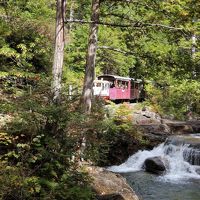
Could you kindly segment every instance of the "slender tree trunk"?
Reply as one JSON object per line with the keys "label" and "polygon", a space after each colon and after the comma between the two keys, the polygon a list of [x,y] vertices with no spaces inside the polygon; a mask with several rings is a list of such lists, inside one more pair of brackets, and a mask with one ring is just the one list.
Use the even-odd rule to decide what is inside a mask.
{"label": "slender tree trunk", "polygon": [[[192,57],[193,63],[194,63],[196,51],[196,36],[194,33],[192,36],[192,50],[191,54],[192,52]],[[192,72],[192,75],[194,79],[195,79],[197,75],[195,67]]]}
{"label": "slender tree trunk", "polygon": [[[73,21],[74,17],[74,1],[73,0],[71,1],[70,12],[70,20]],[[72,27],[72,23],[70,23],[69,26],[69,33],[71,31]]]}
{"label": "slender tree trunk", "polygon": [[53,66],[52,74],[53,76],[52,87],[53,101],[56,103],[58,103],[60,99],[61,83],[62,73],[64,54],[64,46],[65,42],[64,25],[66,8],[66,0],[57,0],[56,22],[55,41],[54,59]]}
{"label": "slender tree trunk", "polygon": [[90,113],[91,109],[92,89],[93,83],[95,76],[95,64],[97,45],[97,40],[98,26],[100,7],[100,0],[92,0],[92,12],[91,21],[95,22],[91,24],[90,27],[90,32],[89,37],[87,54],[86,61],[85,75],[84,82],[82,97],[84,109],[86,113]]}
{"label": "slender tree trunk", "polygon": [[192,58],[194,59],[195,58],[196,48],[196,36],[194,33],[192,36]]}

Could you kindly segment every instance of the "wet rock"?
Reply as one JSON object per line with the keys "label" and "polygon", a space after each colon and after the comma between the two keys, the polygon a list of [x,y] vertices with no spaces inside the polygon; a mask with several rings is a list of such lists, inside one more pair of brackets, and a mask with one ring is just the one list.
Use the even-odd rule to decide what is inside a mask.
{"label": "wet rock", "polygon": [[127,183],[125,179],[121,175],[110,172],[102,168],[98,167],[93,167],[89,166],[91,167],[87,167],[87,170],[92,179],[92,183],[91,185],[96,194],[96,198],[99,200],[139,200],[139,199],[133,190]]}
{"label": "wet rock", "polygon": [[146,171],[149,172],[156,174],[160,174],[159,175],[163,174],[166,170],[166,161],[165,161],[160,157],[152,157],[147,159],[146,159],[144,163],[144,166],[143,166]]}
{"label": "wet rock", "polygon": [[195,170],[197,174],[199,174],[200,176],[200,168],[199,168]]}
{"label": "wet rock", "polygon": [[162,124],[166,124],[170,129],[171,134],[185,134],[196,133],[200,132],[200,120],[195,120],[181,121],[165,119],[162,119]]}
{"label": "wet rock", "polygon": [[118,133],[118,134],[112,142],[109,149],[108,155],[109,161],[108,159],[107,163],[101,163],[100,162],[101,166],[105,166],[118,165],[126,161],[130,155],[131,155],[137,152],[141,147],[139,141],[137,140],[131,135],[129,133],[121,132],[122,133]]}
{"label": "wet rock", "polygon": [[170,135],[170,131],[166,125],[162,124],[154,124],[150,125],[139,125],[139,127],[143,134],[143,139],[149,141],[145,148],[148,149],[152,149],[159,144],[165,141],[168,136]]}
{"label": "wet rock", "polygon": [[149,141],[149,145],[145,147],[148,149],[151,149],[161,143],[165,141],[169,136],[176,135],[180,135],[184,134],[186,135],[188,134],[200,132],[200,121],[192,121],[194,122],[188,121],[179,121],[166,119],[162,119],[161,122],[161,124],[148,124],[138,125],[141,129],[144,135],[144,138],[142,139],[145,139]]}
{"label": "wet rock", "polygon": [[193,148],[198,149],[200,150],[200,135],[198,134],[190,134],[188,135],[183,135],[171,136],[166,140],[165,145],[172,144],[176,146],[185,145],[183,144],[188,144],[188,148],[189,147]]}
{"label": "wet rock", "polygon": [[108,194],[110,195],[105,195],[97,196],[97,200],[125,200],[123,196],[120,195],[122,194]]}

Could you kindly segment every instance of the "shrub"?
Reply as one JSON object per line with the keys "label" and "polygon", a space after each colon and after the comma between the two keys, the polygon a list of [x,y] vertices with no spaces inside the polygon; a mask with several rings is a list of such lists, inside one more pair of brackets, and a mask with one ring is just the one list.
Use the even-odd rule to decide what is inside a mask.
{"label": "shrub", "polygon": [[186,119],[188,118],[187,113],[192,112],[193,112],[193,116],[199,115],[200,113],[200,85],[199,81],[191,80],[183,80],[181,81],[177,81],[169,82],[167,83],[169,84],[164,87],[157,87],[152,85],[148,85],[147,89],[151,103],[158,109],[161,114],[173,115],[176,119]]}
{"label": "shrub", "polygon": [[[0,146],[5,151],[1,151],[1,165],[0,184],[1,186],[0,199],[17,199],[21,200],[30,199],[63,199],[74,200],[78,199],[87,200],[93,198],[93,193],[89,185],[90,181],[87,174],[77,171],[77,163],[72,161],[72,156],[75,151],[76,153],[77,144],[80,137],[76,124],[75,118],[80,121],[84,119],[83,115],[77,111],[73,104],[67,98],[63,97],[63,101],[61,105],[57,106],[48,101],[49,97],[47,92],[42,87],[34,90],[32,94],[24,95],[12,100],[11,107],[7,106],[2,108],[2,112],[6,112],[12,115],[13,119],[10,123],[6,125],[0,136],[1,139]],[[74,129],[70,129],[74,125]]]}

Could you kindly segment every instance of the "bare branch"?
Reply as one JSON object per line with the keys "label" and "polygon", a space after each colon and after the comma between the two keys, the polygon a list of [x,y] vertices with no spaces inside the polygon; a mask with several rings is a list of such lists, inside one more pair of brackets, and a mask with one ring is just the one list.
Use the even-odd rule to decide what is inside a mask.
{"label": "bare branch", "polygon": [[133,53],[129,51],[125,51],[117,48],[106,46],[98,46],[98,49],[107,49],[113,51],[114,51],[127,55],[135,55]]}
{"label": "bare branch", "polygon": [[6,15],[0,15],[0,19],[5,21],[6,22],[10,22],[8,21],[12,19],[12,17],[5,14]]}
{"label": "bare branch", "polygon": [[114,27],[128,28],[131,27],[135,28],[150,27],[157,27],[164,28],[172,30],[183,30],[185,29],[181,28],[165,25],[161,24],[156,24],[146,23],[138,22],[126,24],[109,23],[100,21],[89,21],[76,19],[70,20],[71,19],[67,19],[66,18],[65,23],[74,23],[89,24],[93,24],[91,23],[102,25]]}
{"label": "bare branch", "polygon": [[122,27],[127,28],[125,27],[130,27],[130,25],[126,24],[119,24],[111,23],[96,21],[90,21],[82,20],[74,19],[72,20],[68,19],[64,21],[66,22],[64,23],[74,23],[89,24],[94,24],[92,23],[96,24],[108,26],[117,27]]}
{"label": "bare branch", "polygon": [[179,30],[183,30],[183,28],[179,28],[166,25],[160,24],[155,24],[147,23],[142,24],[145,26],[154,27],[152,26],[156,27],[160,27],[170,29]]}

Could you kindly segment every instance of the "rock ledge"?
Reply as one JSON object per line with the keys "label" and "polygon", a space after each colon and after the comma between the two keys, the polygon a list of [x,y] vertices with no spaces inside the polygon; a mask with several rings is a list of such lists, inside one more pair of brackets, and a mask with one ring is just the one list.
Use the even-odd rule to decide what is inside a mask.
{"label": "rock ledge", "polygon": [[132,189],[127,183],[125,179],[121,175],[110,172],[103,168],[91,166],[87,166],[87,171],[92,179],[92,188],[93,188],[97,195],[97,199],[100,200],[140,200]]}

